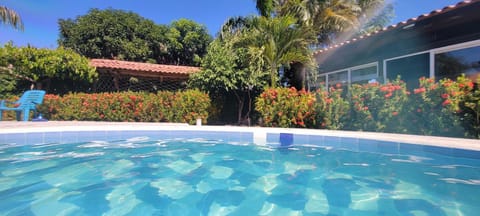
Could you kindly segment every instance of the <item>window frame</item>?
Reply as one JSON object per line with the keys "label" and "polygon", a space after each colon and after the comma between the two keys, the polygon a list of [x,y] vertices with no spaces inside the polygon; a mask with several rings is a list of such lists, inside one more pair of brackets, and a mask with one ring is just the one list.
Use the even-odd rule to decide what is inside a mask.
{"label": "window frame", "polygon": [[341,69],[324,73],[319,74],[317,77],[324,76],[326,77],[325,81],[325,85],[328,89],[329,83],[329,78],[328,78],[330,74],[340,73],[343,72],[347,72],[347,84],[350,85],[351,85],[351,74],[352,70],[355,70],[367,68],[375,66],[376,68],[376,73],[377,77],[381,77],[379,75],[379,69],[378,62],[373,62],[365,64],[364,64],[346,68]]}

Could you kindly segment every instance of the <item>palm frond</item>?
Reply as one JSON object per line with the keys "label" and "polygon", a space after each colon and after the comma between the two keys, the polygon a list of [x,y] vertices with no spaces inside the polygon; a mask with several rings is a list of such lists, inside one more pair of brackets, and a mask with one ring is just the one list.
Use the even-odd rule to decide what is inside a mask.
{"label": "palm frond", "polygon": [[4,6],[0,6],[0,21],[5,24],[10,25],[17,29],[22,30],[24,29],[23,23],[20,17],[17,13],[17,12]]}

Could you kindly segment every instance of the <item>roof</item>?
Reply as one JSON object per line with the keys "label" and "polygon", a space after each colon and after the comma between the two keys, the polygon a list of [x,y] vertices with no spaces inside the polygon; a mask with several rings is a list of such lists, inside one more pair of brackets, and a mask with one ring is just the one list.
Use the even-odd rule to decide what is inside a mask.
{"label": "roof", "polygon": [[90,65],[97,68],[106,69],[116,69],[125,71],[125,70],[137,72],[148,73],[156,74],[161,75],[159,74],[170,75],[187,75],[201,71],[199,67],[184,66],[168,65],[159,64],[145,63],[126,61],[115,60],[105,59],[90,59]]}
{"label": "roof", "polygon": [[341,43],[332,45],[328,47],[320,49],[314,52],[314,55],[316,55],[327,51],[333,49],[361,40],[365,39],[383,32],[389,31],[393,29],[403,28],[407,28],[411,25],[418,21],[423,20],[435,16],[463,7],[476,3],[480,2],[480,0],[464,0],[454,5],[450,5],[443,8],[432,11],[429,13],[420,15],[420,16],[408,19],[408,20],[397,23],[398,24],[391,25],[380,30],[351,39]]}

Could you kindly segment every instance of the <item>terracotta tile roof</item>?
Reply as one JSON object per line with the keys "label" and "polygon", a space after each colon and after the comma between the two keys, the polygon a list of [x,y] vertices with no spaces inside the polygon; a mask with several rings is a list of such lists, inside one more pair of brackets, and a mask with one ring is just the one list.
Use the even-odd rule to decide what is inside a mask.
{"label": "terracotta tile roof", "polygon": [[318,50],[313,53],[314,55],[322,53],[332,49],[334,49],[353,42],[367,38],[373,35],[393,29],[399,28],[402,27],[406,27],[412,24],[417,21],[421,20],[437,15],[442,14],[455,9],[472,4],[476,2],[480,2],[480,0],[464,0],[454,5],[450,5],[443,8],[432,11],[430,13],[419,15],[421,16],[411,18],[405,21],[400,22],[396,24],[385,27],[382,29],[368,34],[362,35],[356,38],[353,38],[344,42],[338,44],[334,44],[328,47],[324,48]]}
{"label": "terracotta tile roof", "polygon": [[162,73],[170,74],[187,75],[201,71],[199,67],[184,66],[168,65],[159,64],[145,63],[126,61],[115,60],[105,59],[90,59],[90,65],[98,68],[115,69],[135,71],[143,72]]}

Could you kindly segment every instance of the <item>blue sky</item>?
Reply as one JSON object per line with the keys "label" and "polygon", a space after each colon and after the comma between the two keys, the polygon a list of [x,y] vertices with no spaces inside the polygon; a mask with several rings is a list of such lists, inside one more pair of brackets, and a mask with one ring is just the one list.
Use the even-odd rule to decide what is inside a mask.
{"label": "blue sky", "polygon": [[[132,11],[159,24],[168,24],[175,20],[182,18],[187,18],[205,25],[211,34],[214,36],[228,17],[256,14],[254,0],[168,0],[164,1],[152,0],[81,0],[77,1],[63,0],[2,0],[0,4],[4,5],[17,11],[24,21],[25,29],[23,32],[14,29],[4,25],[0,25],[0,44],[4,44],[8,41],[13,41],[15,45],[20,46],[30,44],[37,47],[53,48],[57,47],[58,32],[58,19],[74,18],[80,15],[86,14],[90,8],[98,8],[103,9],[111,7],[111,8]],[[395,10],[396,17],[392,20],[392,24],[426,13],[436,9],[440,9],[448,5],[457,3],[461,0],[394,0]]]}

